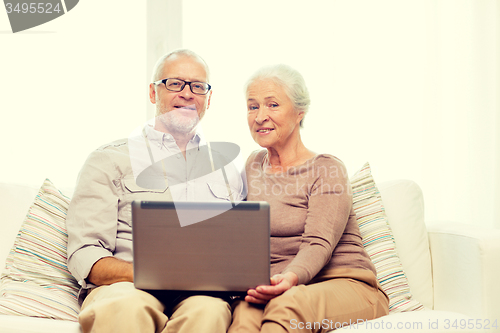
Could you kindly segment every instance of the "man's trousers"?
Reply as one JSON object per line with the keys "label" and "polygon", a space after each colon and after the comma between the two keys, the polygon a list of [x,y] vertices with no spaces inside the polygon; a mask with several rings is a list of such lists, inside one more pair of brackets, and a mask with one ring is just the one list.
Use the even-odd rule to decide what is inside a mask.
{"label": "man's trousers", "polygon": [[135,288],[132,282],[120,282],[107,286],[101,286],[91,291],[84,301],[79,317],[79,321],[84,333],[110,333],[117,332],[124,333],[128,332],[133,333],[142,332],[149,333],[167,333],[202,332],[225,333],[231,321],[231,309],[228,303],[219,298],[207,296],[193,296],[183,299],[170,310],[172,313],[169,318],[164,312],[166,310],[164,304],[148,293]]}

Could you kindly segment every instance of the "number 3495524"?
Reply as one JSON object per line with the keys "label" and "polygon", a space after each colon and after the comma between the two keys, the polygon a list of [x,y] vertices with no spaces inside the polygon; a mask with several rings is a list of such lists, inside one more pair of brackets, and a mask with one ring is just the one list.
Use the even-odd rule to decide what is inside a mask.
{"label": "number 3495524", "polygon": [[52,3],[19,3],[15,4],[15,6],[11,3],[7,3],[5,4],[8,14],[15,12],[16,13],[40,13],[40,14],[44,13],[49,14],[55,13],[59,13],[64,10],[61,8],[58,2],[54,7]]}

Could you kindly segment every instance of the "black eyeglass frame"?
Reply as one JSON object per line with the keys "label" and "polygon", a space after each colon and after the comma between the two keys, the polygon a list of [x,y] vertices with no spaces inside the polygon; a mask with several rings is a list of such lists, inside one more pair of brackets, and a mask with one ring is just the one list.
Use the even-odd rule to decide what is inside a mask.
{"label": "black eyeglass frame", "polygon": [[[176,92],[180,92],[184,89],[186,84],[189,85],[190,89],[193,94],[200,95],[206,95],[211,90],[211,86],[209,83],[198,81],[192,81],[192,82],[179,79],[175,78],[168,78],[164,79],[153,82],[153,84],[158,85],[162,83],[164,84],[166,89],[170,91]],[[172,79],[183,82],[183,84],[180,89],[181,90],[173,90],[169,89],[166,85],[166,81],[170,79]],[[198,93],[194,92],[192,87],[191,84],[194,83],[200,83],[208,86],[208,88],[206,92],[202,94],[203,93]]]}

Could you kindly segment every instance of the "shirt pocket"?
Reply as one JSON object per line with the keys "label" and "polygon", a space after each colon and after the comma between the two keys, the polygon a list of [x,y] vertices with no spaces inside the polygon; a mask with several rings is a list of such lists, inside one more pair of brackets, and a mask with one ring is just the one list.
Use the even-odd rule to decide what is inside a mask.
{"label": "shirt pocket", "polygon": [[230,187],[231,195],[231,197],[229,194],[227,185],[212,182],[208,182],[207,184],[211,194],[216,198],[218,199],[225,200],[229,201],[234,200],[237,198],[237,191],[232,187]]}
{"label": "shirt pocket", "polygon": [[140,200],[151,201],[171,201],[172,199],[170,192],[167,185],[163,188],[153,189],[149,189],[143,188],[137,185],[135,179],[132,177],[128,178],[124,178],[121,180],[122,184],[122,194],[119,201],[118,218],[119,220],[131,225],[131,202],[135,200],[140,201]]}
{"label": "shirt pocket", "polygon": [[164,187],[163,187],[156,189],[148,189],[138,186],[135,179],[133,178],[125,178],[121,181],[123,181],[124,187],[126,189],[125,193],[133,194],[140,193],[163,193],[167,190],[168,186],[165,182]]}

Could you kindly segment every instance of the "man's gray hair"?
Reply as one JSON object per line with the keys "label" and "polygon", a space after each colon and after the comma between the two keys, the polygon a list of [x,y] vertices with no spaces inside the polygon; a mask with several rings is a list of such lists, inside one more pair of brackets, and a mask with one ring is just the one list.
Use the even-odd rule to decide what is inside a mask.
{"label": "man's gray hair", "polygon": [[190,50],[186,49],[177,49],[161,57],[156,63],[153,72],[152,78],[152,82],[154,82],[163,79],[161,76],[163,69],[164,64],[167,59],[173,56],[182,56],[194,58],[204,65],[206,71],[207,77],[207,82],[209,82],[210,73],[209,68],[207,64],[201,56]]}
{"label": "man's gray hair", "polygon": [[[304,116],[308,112],[310,104],[310,99],[308,90],[303,77],[296,69],[284,64],[276,64],[278,65],[266,66],[256,71],[247,82],[245,86],[245,93],[248,93],[249,86],[255,82],[261,80],[269,79],[283,88],[288,98],[292,101],[294,108],[297,112],[304,112]],[[302,128],[304,119],[301,119],[300,125]]]}

